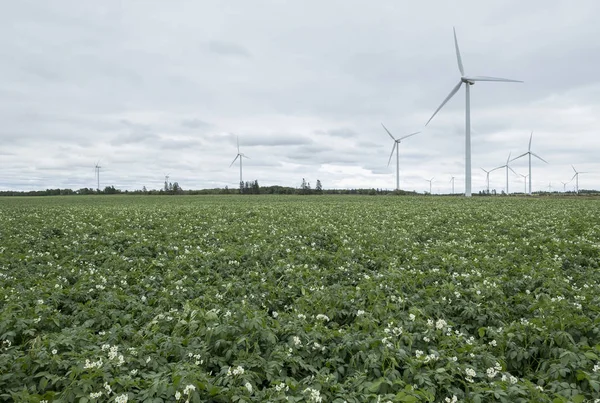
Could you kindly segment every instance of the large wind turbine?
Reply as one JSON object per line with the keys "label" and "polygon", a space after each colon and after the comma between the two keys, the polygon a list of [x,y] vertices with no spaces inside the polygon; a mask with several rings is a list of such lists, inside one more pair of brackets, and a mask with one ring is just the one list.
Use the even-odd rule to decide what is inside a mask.
{"label": "large wind turbine", "polygon": [[579,174],[587,173],[589,172],[581,172],[576,170],[572,164],[572,167],[575,173],[572,178],[571,181],[574,179],[576,179],[576,192],[578,195],[578,180]]}
{"label": "large wind turbine", "polygon": [[434,177],[433,177],[430,179],[425,181],[428,181],[430,186],[430,190],[429,193],[431,196],[432,192],[432,182],[434,179]]}
{"label": "large wind turbine", "polygon": [[239,143],[239,136],[237,139],[237,151],[238,151],[236,156],[230,165],[230,167],[234,164],[237,159],[239,158],[240,172],[240,186],[243,186],[242,171],[242,162],[243,158],[247,158],[249,159],[250,158],[244,155],[244,154],[240,152]]}
{"label": "large wind turbine", "polygon": [[461,76],[460,80],[450,93],[436,110],[426,124],[427,126],[429,123],[437,113],[459,90],[463,83],[467,85],[465,86],[466,98],[465,125],[466,130],[465,135],[465,197],[471,197],[471,146],[470,103],[470,85],[474,85],[477,81],[510,82],[521,82],[523,81],[501,78],[482,76],[465,76],[461,55],[460,53],[455,28],[454,30],[454,40],[458,66]]}
{"label": "large wind turbine", "polygon": [[420,133],[421,132],[416,132],[402,137],[398,139],[394,138],[390,131],[381,123],[383,127],[390,137],[394,140],[394,144],[388,161],[388,167],[390,163],[395,149],[396,153],[396,190],[399,190],[399,145],[402,140]]}
{"label": "large wind turbine", "polygon": [[529,195],[531,195],[532,191],[531,167],[531,157],[532,155],[544,162],[549,163],[546,161],[538,155],[531,151],[531,146],[533,131],[532,131],[530,135],[528,150],[527,152],[522,154],[517,157],[513,158],[512,162],[513,161],[525,156],[528,155],[529,165]]}
{"label": "large wind turbine", "polygon": [[489,171],[485,170],[486,169],[481,168],[486,174],[487,190],[488,195],[489,193],[489,174],[494,171],[502,167],[497,167],[499,168],[495,168]]}
{"label": "large wind turbine", "polygon": [[509,178],[508,180],[509,175],[508,173],[509,169],[516,175],[518,175],[509,165],[511,153],[509,151],[509,156],[508,156],[506,164],[502,166],[497,167],[494,169],[506,168],[506,193],[508,196],[509,192]]}
{"label": "large wind turbine", "polygon": [[452,175],[450,181],[452,184],[452,194],[454,194],[454,185],[455,177],[453,176]]}

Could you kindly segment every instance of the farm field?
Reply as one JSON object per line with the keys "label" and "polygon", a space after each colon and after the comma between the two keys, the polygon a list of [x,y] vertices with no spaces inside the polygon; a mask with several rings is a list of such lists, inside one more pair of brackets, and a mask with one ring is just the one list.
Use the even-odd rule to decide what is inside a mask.
{"label": "farm field", "polygon": [[0,401],[37,402],[267,402],[598,402],[600,398],[600,201],[591,199],[571,199],[316,196],[82,197],[0,198]]}

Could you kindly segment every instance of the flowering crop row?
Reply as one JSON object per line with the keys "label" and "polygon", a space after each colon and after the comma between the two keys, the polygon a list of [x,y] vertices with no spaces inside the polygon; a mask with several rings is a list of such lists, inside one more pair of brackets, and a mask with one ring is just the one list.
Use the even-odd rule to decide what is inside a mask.
{"label": "flowering crop row", "polygon": [[593,200],[324,197],[198,197],[131,197],[16,199],[0,199],[0,401],[49,402],[139,401],[158,402],[248,402],[252,401],[361,402],[365,401],[396,402],[600,402],[600,204]]}

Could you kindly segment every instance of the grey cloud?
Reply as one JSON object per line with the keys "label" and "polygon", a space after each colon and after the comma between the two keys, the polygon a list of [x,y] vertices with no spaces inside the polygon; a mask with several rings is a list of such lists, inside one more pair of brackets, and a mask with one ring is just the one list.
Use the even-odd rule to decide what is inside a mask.
{"label": "grey cloud", "polygon": [[186,119],[181,122],[182,126],[189,129],[196,129],[201,128],[205,129],[211,127],[211,125],[210,124],[199,119]]}
{"label": "grey cloud", "polygon": [[210,41],[208,45],[211,52],[221,55],[230,56],[242,57],[247,58],[251,57],[251,53],[244,47],[238,44],[229,42],[219,41]]}

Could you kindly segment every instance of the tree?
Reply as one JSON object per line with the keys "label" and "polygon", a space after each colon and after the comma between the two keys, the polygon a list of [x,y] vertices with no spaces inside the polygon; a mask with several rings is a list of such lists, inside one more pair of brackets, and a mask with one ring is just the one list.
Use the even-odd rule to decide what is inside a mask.
{"label": "tree", "polygon": [[315,189],[318,194],[322,194],[322,185],[320,180],[318,179],[317,178]]}

